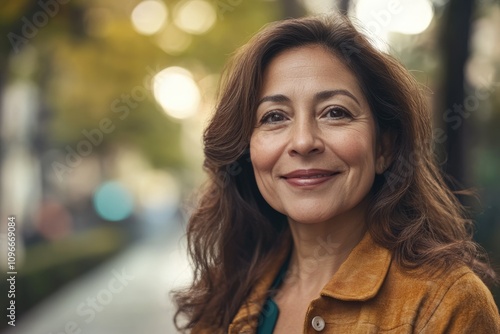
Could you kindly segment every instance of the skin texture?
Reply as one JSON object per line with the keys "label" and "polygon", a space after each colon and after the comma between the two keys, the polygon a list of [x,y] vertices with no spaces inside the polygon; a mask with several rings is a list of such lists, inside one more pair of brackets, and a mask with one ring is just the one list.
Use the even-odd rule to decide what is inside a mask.
{"label": "skin texture", "polygon": [[[376,127],[374,118],[355,76],[336,56],[321,46],[312,45],[286,50],[273,58],[264,72],[263,85],[257,110],[257,123],[250,142],[250,154],[258,187],[264,198],[273,208],[287,216],[294,242],[289,271],[291,279],[286,280],[275,298],[281,311],[274,333],[284,332],[289,333],[300,332],[307,306],[335,273],[361,238],[366,230],[364,213],[366,209],[366,200],[376,173],[382,173],[387,156],[376,137]],[[327,176],[318,179],[305,179],[298,177],[283,177],[295,170],[324,169]],[[329,241],[324,256],[317,257],[318,240],[322,238]]]}

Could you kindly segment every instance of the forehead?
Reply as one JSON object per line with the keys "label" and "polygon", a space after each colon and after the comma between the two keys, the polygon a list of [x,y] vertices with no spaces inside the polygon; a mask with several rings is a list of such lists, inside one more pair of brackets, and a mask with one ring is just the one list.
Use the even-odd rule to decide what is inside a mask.
{"label": "forehead", "polygon": [[335,53],[319,45],[307,45],[284,50],[271,59],[264,71],[263,82],[261,89],[261,98],[264,94],[275,93],[283,93],[276,90],[284,90],[301,84],[310,88],[311,84],[321,85],[323,88],[342,89],[346,89],[360,97],[364,97],[359,83],[355,75]]}

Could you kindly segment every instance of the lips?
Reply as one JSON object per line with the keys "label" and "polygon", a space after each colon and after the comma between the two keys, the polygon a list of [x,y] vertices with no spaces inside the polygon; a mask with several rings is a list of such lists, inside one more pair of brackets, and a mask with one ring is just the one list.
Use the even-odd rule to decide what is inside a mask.
{"label": "lips", "polygon": [[308,186],[312,186],[321,184],[331,179],[340,172],[336,171],[319,169],[302,169],[300,170],[296,170],[282,176],[288,183],[294,186],[301,186],[299,187]]}

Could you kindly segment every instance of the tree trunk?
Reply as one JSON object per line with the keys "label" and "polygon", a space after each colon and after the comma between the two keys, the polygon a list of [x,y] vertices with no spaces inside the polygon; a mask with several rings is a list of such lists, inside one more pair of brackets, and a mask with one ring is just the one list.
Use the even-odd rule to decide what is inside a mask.
{"label": "tree trunk", "polygon": [[350,1],[348,0],[337,0],[338,4],[338,9],[340,13],[344,15],[348,15],[349,11]]}
{"label": "tree trunk", "polygon": [[[444,16],[444,22],[442,34],[444,76],[443,81],[443,107],[440,116],[445,122],[444,127],[446,131],[447,140],[444,144],[444,152],[447,158],[443,168],[445,172],[463,186],[468,183],[466,179],[467,171],[467,164],[469,160],[466,156],[467,149],[465,139],[468,125],[467,121],[459,110],[464,110],[464,101],[465,97],[464,88],[465,83],[464,68],[466,62],[469,55],[469,37],[471,24],[473,5],[473,0],[450,0]],[[455,121],[450,121],[450,115],[453,115]],[[457,117],[462,118],[459,122]]]}

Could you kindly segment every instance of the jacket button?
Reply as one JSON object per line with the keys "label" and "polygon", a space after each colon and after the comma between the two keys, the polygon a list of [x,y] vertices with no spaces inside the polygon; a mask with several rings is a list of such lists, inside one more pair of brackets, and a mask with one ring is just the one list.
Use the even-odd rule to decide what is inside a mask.
{"label": "jacket button", "polygon": [[312,320],[312,327],[318,332],[323,330],[325,326],[325,322],[323,318],[319,316],[315,316]]}

